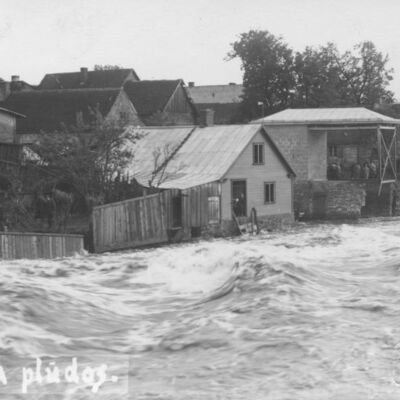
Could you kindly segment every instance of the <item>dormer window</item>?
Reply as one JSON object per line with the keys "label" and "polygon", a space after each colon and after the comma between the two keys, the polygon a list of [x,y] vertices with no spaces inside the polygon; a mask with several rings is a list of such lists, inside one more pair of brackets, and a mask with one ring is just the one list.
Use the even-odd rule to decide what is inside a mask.
{"label": "dormer window", "polygon": [[264,164],[264,144],[262,143],[253,143],[253,165],[260,165]]}

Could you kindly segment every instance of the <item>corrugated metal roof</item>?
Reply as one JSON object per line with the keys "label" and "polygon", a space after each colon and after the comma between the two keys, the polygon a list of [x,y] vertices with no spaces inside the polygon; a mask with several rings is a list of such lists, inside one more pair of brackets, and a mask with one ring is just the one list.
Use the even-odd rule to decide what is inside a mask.
{"label": "corrugated metal roof", "polygon": [[164,153],[167,149],[168,155],[172,155],[188,136],[194,128],[193,126],[187,126],[183,127],[148,127],[128,128],[131,133],[138,134],[142,137],[135,144],[129,143],[129,149],[134,153],[134,158],[125,171],[130,177],[134,177],[138,182],[144,186],[148,186],[149,182],[152,178],[152,174],[155,169],[155,153],[160,153],[159,162],[165,161],[165,155]]}
{"label": "corrugated metal roof", "polygon": [[[129,168],[130,177],[134,177],[142,184],[147,186],[154,167],[153,149],[158,149],[162,151],[167,144],[172,149],[177,151],[164,170],[159,188],[171,188],[184,189],[216,181],[223,177],[244,149],[261,127],[260,125],[250,124],[246,125],[222,125],[200,128],[187,127],[151,128],[136,128],[135,132],[145,134],[136,144],[134,149],[135,159]],[[160,178],[160,173],[155,180]]]}
{"label": "corrugated metal roof", "polygon": [[243,93],[243,85],[239,84],[230,84],[228,85],[213,85],[201,86],[187,87],[188,92],[190,96],[195,104],[218,104],[241,103],[241,96]]}
{"label": "corrugated metal roof", "polygon": [[400,120],[389,117],[362,107],[356,108],[326,108],[304,109],[287,109],[264,118],[252,122],[257,123],[261,123],[265,125],[304,124],[351,124],[370,123],[377,124],[381,123],[400,124]]}

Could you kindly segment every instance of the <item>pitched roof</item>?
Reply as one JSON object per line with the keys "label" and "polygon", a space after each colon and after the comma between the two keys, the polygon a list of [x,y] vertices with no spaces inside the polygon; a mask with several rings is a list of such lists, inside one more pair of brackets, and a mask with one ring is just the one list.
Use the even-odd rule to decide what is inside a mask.
{"label": "pitched roof", "polygon": [[258,120],[252,121],[255,123],[262,123],[266,125],[305,124],[329,124],[333,125],[342,124],[351,124],[370,123],[377,124],[381,123],[400,124],[400,120],[389,117],[362,107],[355,108],[331,108],[287,109]]}
{"label": "pitched roof", "polygon": [[228,85],[217,85],[195,86],[187,88],[189,94],[195,104],[218,104],[241,103],[241,96],[243,93],[243,85],[239,84],[230,84]]}
{"label": "pitched roof", "polygon": [[178,86],[184,82],[180,79],[176,80],[157,80],[129,81],[124,84],[124,89],[134,106],[140,116],[149,116],[159,111],[163,111],[169,100]]}
{"label": "pitched roof", "polygon": [[[144,151],[134,151],[136,163],[131,165],[130,174],[136,178],[141,184],[147,186],[151,174],[154,170],[154,158],[151,150],[155,145],[162,150],[165,143],[169,141],[173,144],[175,152],[167,164],[162,176],[160,188],[171,188],[184,189],[216,181],[222,179],[250,141],[260,129],[269,143],[273,143],[260,125],[249,124],[247,125],[221,125],[201,128],[197,127],[171,128],[138,128],[136,132],[149,131],[153,133],[143,137],[138,143]],[[292,169],[274,144],[270,145],[283,162],[289,173],[293,173]],[[134,169],[140,165],[144,166],[137,171]]]}
{"label": "pitched roof", "polygon": [[83,121],[86,123],[94,122],[93,111],[98,109],[103,116],[106,116],[117,97],[121,89],[79,89],[75,90],[57,90],[16,92],[11,94],[0,106],[25,115],[26,118],[17,120],[17,134],[30,133],[38,133],[41,131],[50,132],[62,129],[64,127],[68,128],[77,125],[77,113],[82,113]]}
{"label": "pitched roof", "polygon": [[[168,160],[183,143],[188,136],[193,130],[194,126],[177,126],[173,127],[147,127],[139,128],[129,127],[127,130],[133,133],[137,133],[142,137],[134,145],[130,144],[131,150],[133,151],[134,157],[132,161],[125,172],[131,177],[135,177],[136,180],[144,186],[148,186],[151,179],[153,171],[159,166]],[[157,153],[160,155],[156,167],[155,156]]]}
{"label": "pitched roof", "polygon": [[88,88],[121,88],[130,73],[132,72],[135,79],[139,80],[139,78],[133,69],[116,69],[114,70],[96,70],[87,72],[87,80],[83,83],[81,72],[53,73],[45,75],[39,86],[40,90],[71,89]]}

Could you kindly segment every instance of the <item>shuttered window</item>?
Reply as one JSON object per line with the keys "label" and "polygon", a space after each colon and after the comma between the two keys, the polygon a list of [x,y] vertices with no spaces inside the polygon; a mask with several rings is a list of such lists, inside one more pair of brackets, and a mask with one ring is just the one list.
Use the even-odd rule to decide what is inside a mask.
{"label": "shuttered window", "polygon": [[265,197],[264,200],[265,204],[268,204],[275,203],[275,183],[273,182],[268,182],[263,184],[265,185],[264,192]]}
{"label": "shuttered window", "polygon": [[264,144],[262,143],[253,143],[253,164],[255,165],[259,165],[264,164]]}
{"label": "shuttered window", "polygon": [[208,219],[209,223],[219,223],[220,221],[220,197],[218,196],[212,196],[208,197]]}

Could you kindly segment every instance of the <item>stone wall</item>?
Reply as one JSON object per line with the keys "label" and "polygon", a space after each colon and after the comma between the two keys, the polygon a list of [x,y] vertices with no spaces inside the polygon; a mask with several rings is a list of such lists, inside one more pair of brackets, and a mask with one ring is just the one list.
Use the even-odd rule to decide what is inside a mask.
{"label": "stone wall", "polygon": [[362,207],[365,207],[366,196],[365,183],[360,183],[344,181],[327,181],[327,188],[326,211],[326,217],[329,219],[344,218],[360,218]]}
{"label": "stone wall", "polygon": [[[308,179],[309,166],[308,163],[309,152],[308,135],[308,129],[305,125],[271,126],[264,127],[267,132],[276,144],[296,174],[297,179]],[[323,156],[326,158],[326,149]]]}
{"label": "stone wall", "polygon": [[346,181],[297,181],[294,185],[294,205],[296,218],[302,218],[306,219],[319,218],[333,219],[346,218],[357,218],[361,216],[361,209],[365,206],[366,196],[366,190],[365,183]]}

